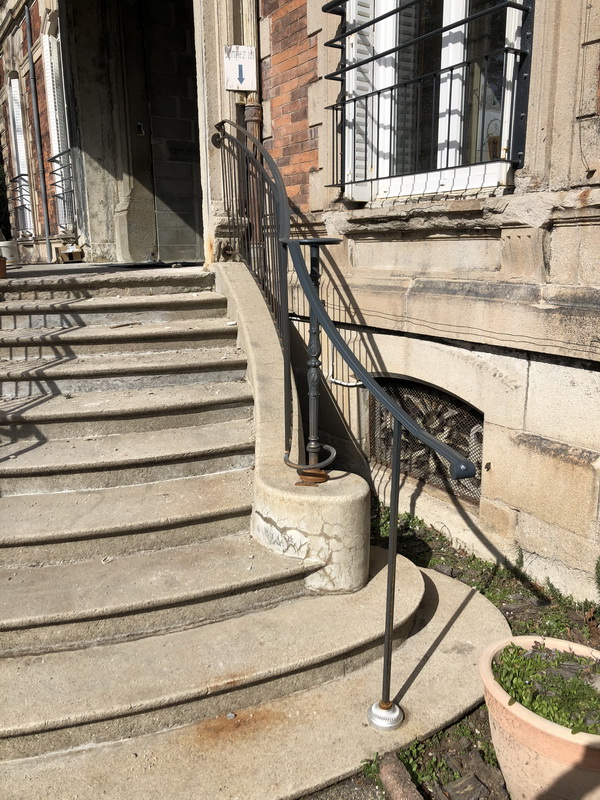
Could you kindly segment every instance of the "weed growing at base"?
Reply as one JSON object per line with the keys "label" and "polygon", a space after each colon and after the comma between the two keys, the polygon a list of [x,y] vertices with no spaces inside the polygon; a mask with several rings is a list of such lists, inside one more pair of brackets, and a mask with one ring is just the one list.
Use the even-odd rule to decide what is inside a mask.
{"label": "weed growing at base", "polygon": [[[419,518],[407,513],[398,516],[398,553],[420,567],[434,568],[463,582],[480,592],[501,610],[505,612],[514,635],[534,634],[583,642],[598,647],[600,643],[600,631],[595,617],[596,603],[591,601],[577,602],[571,597],[563,595],[549,580],[543,588],[528,577],[522,568],[522,555],[515,565],[502,565],[485,560],[453,546],[451,540]],[[387,548],[389,533],[389,509],[374,503],[372,511],[371,543]],[[511,618],[512,607],[518,612]]]}

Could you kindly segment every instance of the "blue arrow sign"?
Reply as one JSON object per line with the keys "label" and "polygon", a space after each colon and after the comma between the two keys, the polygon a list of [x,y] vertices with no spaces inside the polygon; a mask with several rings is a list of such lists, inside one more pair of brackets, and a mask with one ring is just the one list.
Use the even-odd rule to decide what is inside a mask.
{"label": "blue arrow sign", "polygon": [[238,80],[240,84],[244,84],[244,68],[242,64],[241,64],[239,65],[238,66]]}

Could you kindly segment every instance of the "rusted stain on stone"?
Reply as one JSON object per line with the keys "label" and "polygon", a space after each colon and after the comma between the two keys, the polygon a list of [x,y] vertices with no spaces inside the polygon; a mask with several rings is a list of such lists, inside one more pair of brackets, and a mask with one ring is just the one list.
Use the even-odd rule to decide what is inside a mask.
{"label": "rusted stain on stone", "polygon": [[287,718],[284,713],[275,711],[267,706],[248,709],[237,712],[234,719],[229,719],[225,715],[193,725],[190,730],[190,746],[204,748],[215,742],[223,743],[259,735],[283,722]]}

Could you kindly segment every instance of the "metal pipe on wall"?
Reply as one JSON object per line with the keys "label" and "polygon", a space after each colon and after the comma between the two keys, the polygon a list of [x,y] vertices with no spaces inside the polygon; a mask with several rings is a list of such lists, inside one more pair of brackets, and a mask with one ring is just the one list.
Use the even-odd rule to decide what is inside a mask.
{"label": "metal pipe on wall", "polygon": [[48,201],[42,144],[38,103],[37,96],[37,85],[33,55],[33,41],[30,6],[26,3],[25,10],[27,45],[30,79],[32,112],[36,145],[40,188],[42,202],[44,231],[48,264],[52,262],[52,250],[50,240],[50,230]]}
{"label": "metal pipe on wall", "polygon": [[[257,24],[258,12],[256,0],[242,0],[243,30],[243,36],[244,44],[255,48],[257,55],[257,69],[260,69],[258,28]],[[249,133],[257,139],[262,142],[262,107],[259,92],[251,92],[247,94],[244,109],[244,116],[245,126]],[[260,73],[257,78],[260,87]]]}

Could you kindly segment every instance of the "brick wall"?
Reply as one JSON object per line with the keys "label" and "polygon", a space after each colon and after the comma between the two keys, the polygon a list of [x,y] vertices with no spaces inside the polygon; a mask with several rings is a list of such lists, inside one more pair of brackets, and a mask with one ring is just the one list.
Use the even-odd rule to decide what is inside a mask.
{"label": "brick wall", "polygon": [[308,85],[317,80],[317,47],[316,36],[307,37],[306,0],[289,0],[282,2],[262,0],[262,17],[270,19],[271,41],[270,56],[262,62],[262,77],[263,99],[271,102],[272,137],[266,143],[282,172],[290,199],[303,211],[308,211],[309,173],[318,169],[318,128],[308,128]]}

